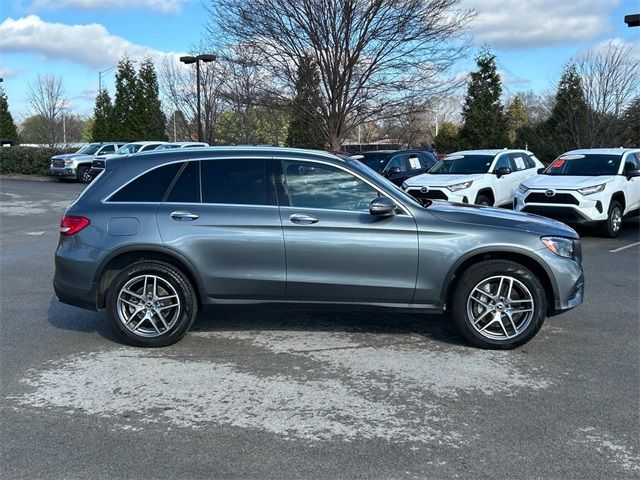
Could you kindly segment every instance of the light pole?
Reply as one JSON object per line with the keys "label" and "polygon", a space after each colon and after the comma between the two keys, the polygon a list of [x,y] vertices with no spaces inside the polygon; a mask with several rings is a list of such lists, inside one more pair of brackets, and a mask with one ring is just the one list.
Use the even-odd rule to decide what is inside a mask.
{"label": "light pole", "polygon": [[[119,65],[115,65],[103,70],[98,72],[99,74],[99,93],[102,89],[102,75],[108,73],[113,70],[117,68]],[[130,60],[133,65],[137,62],[134,60]]]}
{"label": "light pole", "polygon": [[202,140],[201,105],[200,94],[200,62],[211,62],[216,60],[216,56],[212,54],[202,54],[195,56],[183,56],[178,59],[183,63],[188,64],[196,63],[196,73],[197,95],[197,118],[198,140],[200,143]]}

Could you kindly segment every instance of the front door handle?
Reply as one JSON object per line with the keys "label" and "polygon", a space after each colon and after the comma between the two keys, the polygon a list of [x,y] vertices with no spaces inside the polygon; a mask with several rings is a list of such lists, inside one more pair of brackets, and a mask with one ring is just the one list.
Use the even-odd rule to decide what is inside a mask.
{"label": "front door handle", "polygon": [[178,221],[192,221],[200,217],[199,216],[199,215],[194,213],[182,211],[175,211],[170,214],[170,216],[173,220]]}
{"label": "front door handle", "polygon": [[294,214],[289,217],[289,218],[292,223],[303,225],[307,225],[316,223],[319,221],[318,218],[314,217],[310,215],[302,214]]}

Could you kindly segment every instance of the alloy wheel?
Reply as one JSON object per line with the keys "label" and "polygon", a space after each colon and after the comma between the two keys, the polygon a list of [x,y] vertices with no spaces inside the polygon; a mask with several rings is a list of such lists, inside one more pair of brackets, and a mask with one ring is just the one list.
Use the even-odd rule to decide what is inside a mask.
{"label": "alloy wheel", "polygon": [[467,300],[467,315],[472,328],[480,335],[493,340],[507,340],[512,339],[522,333],[529,325],[534,317],[535,303],[530,290],[519,280],[510,276],[500,275],[484,279],[473,288]]}
{"label": "alloy wheel", "polygon": [[128,281],[120,290],[117,301],[117,312],[119,320],[126,329],[135,335],[148,338],[160,336],[173,328],[180,317],[181,309],[181,302],[176,290],[168,281],[159,276],[153,275],[140,275]]}

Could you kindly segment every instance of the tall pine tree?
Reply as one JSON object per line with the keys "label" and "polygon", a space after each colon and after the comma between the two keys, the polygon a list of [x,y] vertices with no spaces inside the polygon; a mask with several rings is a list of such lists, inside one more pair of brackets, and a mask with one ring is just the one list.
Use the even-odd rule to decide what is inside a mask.
{"label": "tall pine tree", "polygon": [[93,123],[91,127],[91,140],[97,142],[118,140],[113,132],[114,129],[112,125],[113,115],[113,106],[109,95],[106,89],[102,89],[97,95],[94,110]]}
{"label": "tall pine tree", "polygon": [[463,109],[463,126],[460,132],[460,139],[466,147],[475,149],[486,148],[504,148],[508,142],[507,135],[507,124],[503,106],[500,99],[502,92],[502,85],[500,77],[497,72],[495,56],[487,50],[482,50],[476,59],[477,70],[470,73],[470,79]]}
{"label": "tall pine tree", "polygon": [[136,85],[135,103],[133,111],[133,115],[135,119],[135,131],[140,139],[157,140],[166,140],[166,118],[161,106],[157,76],[154,65],[150,58],[146,58],[141,65],[139,69]]}
{"label": "tall pine tree", "polygon": [[138,129],[134,112],[136,104],[137,90],[137,77],[132,62],[128,57],[124,57],[119,63],[116,75],[116,90],[111,125],[113,138],[124,141],[134,141],[145,139],[138,136]]}
{"label": "tall pine tree", "polygon": [[507,107],[506,119],[507,121],[507,134],[509,145],[513,147],[524,148],[525,144],[517,137],[520,131],[529,124],[529,120],[524,110],[524,106],[520,94],[517,94]]}
{"label": "tall pine tree", "polygon": [[15,123],[8,107],[8,102],[6,93],[4,89],[0,87],[0,140],[5,141],[9,141],[15,144],[19,144],[19,137]]}
{"label": "tall pine tree", "polygon": [[287,139],[287,144],[292,147],[323,149],[326,143],[326,136],[322,130],[323,121],[319,111],[320,90],[319,83],[319,78],[316,65],[307,57],[301,61],[298,68],[295,89],[295,96],[291,105],[291,119]]}

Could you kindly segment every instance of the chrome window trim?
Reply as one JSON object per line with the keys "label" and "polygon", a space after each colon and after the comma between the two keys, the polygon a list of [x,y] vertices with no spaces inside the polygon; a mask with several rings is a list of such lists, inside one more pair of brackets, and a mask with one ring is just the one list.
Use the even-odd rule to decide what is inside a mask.
{"label": "chrome window trim", "polygon": [[[107,204],[121,205],[132,204],[154,205],[169,204],[184,205],[188,203],[174,202],[147,202],[139,201],[135,202],[129,201],[112,201],[108,199],[113,196],[121,190],[142,176],[156,169],[176,163],[184,163],[196,161],[219,160],[231,160],[238,159],[238,156],[225,156],[223,157],[206,157],[195,159],[182,159],[164,163],[153,167],[140,173],[121,186],[117,189],[111,192],[101,199],[100,204]],[[405,215],[412,216],[408,207],[391,192],[386,192],[361,175],[343,166],[330,161],[325,161],[321,159],[308,159],[296,157],[266,156],[264,158],[279,161],[294,161],[318,163],[338,168],[356,177],[370,186],[383,196],[390,197],[394,199]],[[275,207],[279,209],[280,205],[233,204],[214,203],[201,202],[196,205],[211,205],[265,207]],[[362,213],[362,211],[326,209],[318,209],[325,210],[356,213]],[[201,198],[202,200],[202,184],[200,187]],[[258,155],[255,159],[260,159]]]}

